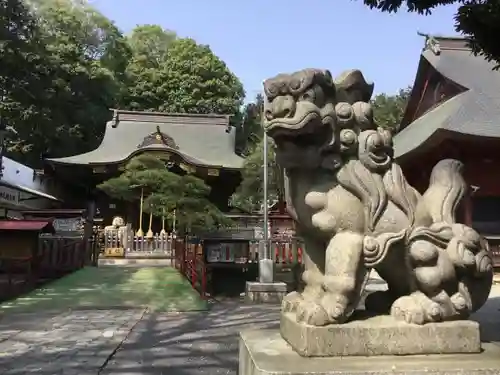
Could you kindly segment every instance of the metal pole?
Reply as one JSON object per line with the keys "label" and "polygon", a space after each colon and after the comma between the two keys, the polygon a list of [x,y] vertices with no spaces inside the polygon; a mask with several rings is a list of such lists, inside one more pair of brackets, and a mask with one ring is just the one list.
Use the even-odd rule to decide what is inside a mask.
{"label": "metal pole", "polygon": [[[273,283],[274,275],[274,264],[271,258],[269,248],[269,236],[268,209],[269,211],[268,202],[268,138],[266,133],[264,130],[263,141],[263,193],[263,231],[264,229],[261,253],[262,257],[259,258],[259,279],[260,283]],[[264,119],[263,113],[261,114],[262,124]]]}
{"label": "metal pole", "polygon": [[269,210],[268,203],[268,142],[267,133],[264,132],[263,141],[264,142],[263,149],[263,174],[264,172],[263,179],[263,215],[264,223],[263,227],[264,231],[264,258],[267,259],[269,258],[268,244],[269,240],[268,213],[268,208]]}

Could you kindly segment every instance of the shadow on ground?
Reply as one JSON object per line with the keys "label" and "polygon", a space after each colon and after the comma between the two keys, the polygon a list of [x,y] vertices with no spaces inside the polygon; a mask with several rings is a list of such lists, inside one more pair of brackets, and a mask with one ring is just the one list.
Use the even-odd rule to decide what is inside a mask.
{"label": "shadow on ground", "polygon": [[136,326],[131,334],[106,367],[101,373],[107,375],[167,374],[172,375],[215,374],[236,374],[238,366],[238,346],[239,332],[246,329],[267,328],[278,328],[279,306],[273,306],[263,305],[259,306],[245,305],[235,302],[225,302],[215,305],[209,312],[174,315],[162,315],[152,314],[147,316]]}
{"label": "shadow on ground", "polygon": [[496,343],[500,346],[500,296],[490,298],[484,306],[478,311],[473,315],[472,319],[480,322],[481,336],[482,341],[487,342],[492,342]]}
{"label": "shadow on ground", "polygon": [[[0,331],[5,336],[0,336],[0,368],[10,368],[3,375],[26,374],[51,375],[88,375],[92,374],[113,375],[194,375],[237,374],[238,364],[238,346],[239,332],[247,329],[278,328],[279,306],[271,305],[247,305],[237,301],[226,301],[213,304],[207,312],[167,313],[152,312],[143,314],[141,310],[89,311],[69,312],[58,316],[31,314],[4,317],[0,322]],[[482,309],[472,317],[481,323],[483,339],[500,345],[500,296],[497,290]],[[112,337],[106,337],[107,330],[113,332]]]}

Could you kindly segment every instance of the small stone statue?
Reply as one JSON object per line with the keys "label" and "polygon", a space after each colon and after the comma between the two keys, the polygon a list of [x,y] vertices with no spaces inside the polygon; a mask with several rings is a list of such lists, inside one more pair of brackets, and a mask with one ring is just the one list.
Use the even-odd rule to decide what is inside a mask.
{"label": "small stone statue", "polygon": [[112,221],[112,224],[104,228],[104,234],[106,238],[112,238],[116,246],[112,247],[118,247],[127,248],[127,231],[128,229],[123,218],[120,216],[115,216]]}
{"label": "small stone statue", "polygon": [[370,271],[373,267],[388,284],[388,291],[371,293],[366,300],[366,308],[381,314],[389,314],[398,320],[417,324],[464,319],[483,305],[488,297],[492,283],[493,271],[487,241],[471,228],[455,222],[455,212],[467,188],[461,173],[463,166],[458,160],[442,160],[433,168],[428,190],[422,195],[407,183],[400,167],[393,159],[392,133],[375,125],[370,101],[373,88],[358,70],[347,71],[334,80],[328,70],[307,69],[291,74],[281,74],[265,81],[264,129],[275,142],[277,163],[285,170],[285,185],[287,209],[296,221],[298,234],[305,240],[303,280],[306,286],[302,292],[292,292],[283,299],[283,313],[294,313],[298,323],[316,326],[345,323],[358,305]]}

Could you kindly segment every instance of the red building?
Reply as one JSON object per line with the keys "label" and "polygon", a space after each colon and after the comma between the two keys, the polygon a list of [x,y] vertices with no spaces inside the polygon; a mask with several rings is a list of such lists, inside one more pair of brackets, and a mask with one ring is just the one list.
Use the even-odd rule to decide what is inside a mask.
{"label": "red building", "polygon": [[495,245],[500,237],[500,176],[498,169],[500,162],[500,72],[492,70],[494,65],[488,62],[481,56],[473,56],[464,39],[427,36],[421,56],[410,99],[402,121],[399,133],[394,137],[395,157],[403,168],[408,181],[420,191],[424,191],[428,185],[431,170],[438,161],[447,158],[454,158],[463,162],[465,179],[471,186],[461,208],[460,220],[466,224],[473,227],[490,239],[490,244]]}

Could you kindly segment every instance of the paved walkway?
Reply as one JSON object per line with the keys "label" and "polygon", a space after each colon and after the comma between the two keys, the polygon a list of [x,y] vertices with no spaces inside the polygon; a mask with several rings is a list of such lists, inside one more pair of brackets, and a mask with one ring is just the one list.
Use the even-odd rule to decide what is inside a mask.
{"label": "paved walkway", "polygon": [[[278,326],[278,307],[241,305],[235,302],[225,302],[215,305],[209,312],[172,313],[146,312],[140,309],[132,310],[95,310],[66,312],[62,314],[20,314],[3,317],[0,321],[0,375],[28,374],[51,375],[195,375],[236,374],[238,362],[238,332],[245,329],[263,327],[270,328]],[[476,314],[476,319],[481,320],[484,340],[500,342],[500,285],[495,285],[490,299],[483,309]]]}
{"label": "paved walkway", "polygon": [[6,316],[0,320],[0,375],[27,374],[54,375],[60,374],[71,375],[84,375],[97,374],[117,348],[123,342],[134,326],[143,316],[145,310],[126,310],[122,311],[100,310],[96,311],[76,311],[57,314],[30,313]]}

